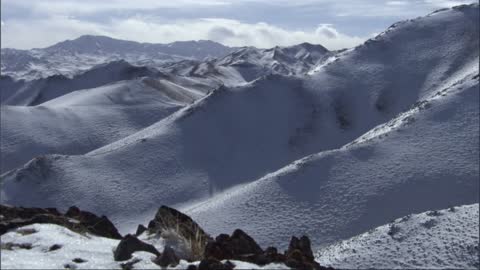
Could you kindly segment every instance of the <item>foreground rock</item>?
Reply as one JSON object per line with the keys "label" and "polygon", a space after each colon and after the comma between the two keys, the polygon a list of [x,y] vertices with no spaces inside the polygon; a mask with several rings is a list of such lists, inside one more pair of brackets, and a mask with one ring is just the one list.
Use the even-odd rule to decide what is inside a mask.
{"label": "foreground rock", "polygon": [[180,260],[175,253],[175,252],[171,247],[167,246],[166,246],[162,254],[156,258],[153,262],[162,267],[165,267],[170,266],[174,267],[178,264]]}
{"label": "foreground rock", "polygon": [[219,260],[213,259],[203,259],[200,263],[198,267],[198,270],[227,270],[234,269],[235,265],[229,261],[227,261],[224,263],[220,262]]}
{"label": "foreground rock", "polygon": [[161,255],[155,247],[140,240],[136,237],[129,234],[127,234],[120,242],[114,252],[114,261],[122,261],[129,260],[134,252],[141,251],[149,252],[155,255],[159,256]]}
{"label": "foreground rock", "polygon": [[[113,260],[122,262],[119,266],[123,269],[133,269],[134,265],[142,261],[133,253],[141,251],[150,253],[156,256],[150,261],[163,268],[179,266],[181,259],[200,262],[198,266],[193,264],[189,265],[189,269],[219,269],[234,269],[235,265],[230,260],[247,262],[262,266],[274,263],[283,264],[294,269],[329,269],[320,266],[314,259],[309,237],[303,236],[299,238],[292,237],[287,250],[281,254],[275,247],[267,247],[264,251],[253,238],[240,229],[236,229],[231,235],[221,234],[214,239],[209,236],[196,222],[186,215],[172,208],[165,206],[160,207],[153,220],[149,222],[148,229],[140,224],[134,235],[128,233],[123,239],[113,224],[105,216],[99,217],[92,213],[81,210],[74,206],[69,208],[67,212],[63,214],[52,208],[28,208],[0,205],[0,230],[1,234],[15,229],[18,235],[29,235],[37,232],[30,228],[16,230],[17,228],[37,223],[47,223],[59,225],[81,234],[88,233],[107,238],[120,239],[113,252]],[[2,249],[9,250],[20,249],[29,249],[31,246],[17,244],[12,242],[2,245]],[[67,265],[73,267],[72,263],[84,264],[89,262],[80,258],[73,258]],[[46,252],[57,252],[62,249],[62,245],[56,244],[48,248]],[[160,240],[166,248],[160,253],[153,244]]]}
{"label": "foreground rock", "polygon": [[279,253],[275,247],[268,247],[264,252],[261,248],[251,237],[241,230],[236,229],[231,236],[224,234],[217,236],[214,241],[210,241],[205,248],[204,257],[209,260],[219,261],[224,260],[236,260],[250,262],[261,266],[273,263],[282,263],[290,267],[297,269],[329,269],[320,266],[314,259],[309,238],[303,235],[299,240],[297,237],[292,237],[287,251],[283,254]]}
{"label": "foreground rock", "polygon": [[82,233],[88,232],[99,236],[116,239],[121,239],[122,237],[118,231],[108,218],[104,216],[99,217],[92,213],[91,212],[83,211],[74,206],[69,208],[67,213],[63,214],[54,208],[29,208],[0,205],[0,234],[2,235],[10,230],[33,224],[44,224],[48,223],[63,226],[77,232]]}
{"label": "foreground rock", "polygon": [[[201,260],[203,257],[203,252],[208,242],[212,240],[212,239],[199,225],[188,216],[172,208],[165,206],[161,206],[157,212],[153,220],[150,221],[148,225],[148,234],[158,234],[162,235],[167,234],[175,234],[186,243],[188,243],[190,250],[189,254],[184,259],[191,261]],[[142,232],[142,228],[137,231]]]}

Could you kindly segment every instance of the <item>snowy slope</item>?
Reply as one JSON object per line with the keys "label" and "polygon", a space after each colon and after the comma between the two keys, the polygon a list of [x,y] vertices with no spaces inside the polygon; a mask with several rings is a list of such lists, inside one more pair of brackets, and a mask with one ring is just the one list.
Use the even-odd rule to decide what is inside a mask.
{"label": "snowy slope", "polygon": [[[285,241],[289,235],[303,233],[311,236],[314,245],[318,247],[351,237],[372,228],[386,223],[391,220],[411,213],[463,204],[478,202],[479,192],[479,147],[478,69],[476,77],[468,76],[460,83],[443,91],[389,122],[376,128],[376,136],[370,136],[336,150],[328,151],[306,157],[260,179],[244,186],[234,188],[204,202],[191,205],[182,209],[213,234],[232,226],[241,226],[263,245]],[[215,217],[229,217],[221,220]]]}
{"label": "snowy slope", "polygon": [[71,77],[96,65],[120,60],[124,60],[137,65],[156,65],[184,59],[193,59],[202,60],[208,57],[222,57],[232,51],[233,49],[211,41],[194,41],[176,42],[168,44],[159,44],[141,43],[115,39],[103,36],[84,35],[74,40],[67,40],[46,48],[27,50],[20,50],[5,48],[1,48],[1,71],[3,75],[8,75],[18,79],[24,79],[29,80],[43,78],[55,75],[62,75]]}
{"label": "snowy slope", "polygon": [[338,243],[317,252],[317,261],[322,265],[343,269],[351,269],[358,268],[365,269],[369,268],[384,269],[406,269],[423,268],[434,269],[438,268],[457,269],[478,269],[480,265],[479,260],[479,204],[448,208],[447,210],[433,211],[410,215],[400,218],[389,224],[378,227],[358,236]]}
{"label": "snowy slope", "polygon": [[163,75],[159,71],[146,67],[134,66],[122,60],[100,65],[77,75],[71,78],[68,78],[62,75],[56,75],[31,81],[19,81],[12,85],[11,78],[4,76],[0,82],[2,88],[1,97],[1,105],[28,106],[34,106],[63,95],[67,94],[76,90],[97,87],[105,84],[123,80],[129,80],[146,76],[158,77]]}
{"label": "snowy slope", "polygon": [[[120,264],[128,262],[118,262],[114,261],[113,252],[120,240],[111,239],[88,234],[80,234],[63,227],[52,224],[35,224],[19,228],[1,236],[2,245],[2,256],[0,267],[3,269],[65,269],[68,264],[69,268],[80,269],[123,269]],[[162,269],[151,261],[156,257],[153,254],[145,252],[134,252],[129,262],[140,260],[134,264],[134,269]],[[285,265],[279,264],[272,264],[261,267],[250,263],[235,261],[231,261],[236,265],[236,269],[288,269]],[[164,246],[164,242],[161,238],[155,241],[150,240],[145,236],[140,236],[141,240],[154,245],[159,251],[163,251]],[[179,265],[171,269],[186,269],[190,264],[199,265],[199,261],[190,263],[182,259]],[[15,247],[12,249],[3,248],[8,243],[13,243],[13,245],[30,244],[32,248],[26,249]],[[49,248],[54,244],[62,246],[59,249],[49,252]],[[82,259],[83,262],[74,262],[73,259]],[[34,233],[28,234],[23,233],[29,231]]]}
{"label": "snowy slope", "polygon": [[91,89],[79,90],[49,101],[39,106],[2,106],[1,110],[2,116],[1,121],[2,173],[22,165],[34,157],[47,154],[82,154],[123,138],[158,121],[203,95],[199,92],[179,86],[167,80],[146,78],[135,80],[123,81]]}
{"label": "snowy slope", "polygon": [[[283,237],[305,233],[312,237],[316,246],[347,238],[406,214],[478,201],[478,5],[444,10],[433,15],[398,24],[372,41],[341,54],[327,64],[321,62],[312,74],[304,78],[268,75],[240,87],[222,87],[190,106],[137,133],[84,155],[72,156],[48,156],[2,176],[2,201],[14,205],[61,207],[74,204],[100,214],[106,214],[125,230],[150,217],[160,204],[181,206],[213,234],[240,227],[264,244],[279,244],[287,242]],[[353,144],[348,144],[366,132],[371,135]],[[393,119],[393,121],[377,128],[378,136],[371,133],[373,128]],[[432,192],[428,201],[424,199],[427,191]],[[280,170],[284,166],[298,159],[295,163]]]}

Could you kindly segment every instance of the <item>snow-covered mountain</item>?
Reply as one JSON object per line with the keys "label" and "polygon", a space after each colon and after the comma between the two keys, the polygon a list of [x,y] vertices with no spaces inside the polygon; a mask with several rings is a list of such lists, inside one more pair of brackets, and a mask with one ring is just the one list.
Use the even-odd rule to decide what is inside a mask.
{"label": "snow-covered mountain", "polygon": [[193,59],[202,60],[206,58],[213,58],[225,56],[235,48],[230,48],[214,42],[205,40],[176,42],[167,44],[140,43],[131,41],[120,40],[102,36],[85,35],[73,40],[69,40],[41,49],[21,50],[6,48],[1,48],[1,75],[9,75],[16,79],[24,79],[29,80],[43,78],[55,75],[62,75],[70,77],[95,66],[113,61],[124,60],[136,65],[149,65],[153,66],[169,62],[185,59]]}
{"label": "snow-covered mountain", "polygon": [[[14,205],[64,208],[71,205],[109,217],[123,232],[131,231],[140,223],[146,223],[161,204],[174,206],[189,214],[212,235],[228,232],[239,226],[264,246],[273,245],[283,248],[291,235],[309,235],[315,248],[322,248],[333,266],[349,266],[357,262],[366,266],[376,258],[367,254],[364,242],[344,242],[358,247],[366,257],[349,260],[342,256],[350,251],[346,249],[336,257],[330,253],[338,242],[366,232],[363,237],[377,239],[386,226],[367,232],[403,216],[452,206],[479,203],[479,4],[472,4],[441,10],[423,17],[396,23],[379,35],[354,48],[343,51],[331,52],[318,45],[303,44],[269,49],[241,48],[225,56],[203,61],[190,59],[154,66],[140,66],[121,61],[103,65],[66,79],[72,84],[58,85],[33,81],[17,81],[8,76],[3,79],[10,90],[1,91],[18,106],[2,106],[2,155],[6,148],[9,161],[1,178],[1,202]],[[104,76],[102,67],[120,64],[128,69],[141,70],[131,76]],[[437,222],[448,224],[448,219],[460,219],[475,213],[474,205],[451,214],[443,211]],[[406,228],[424,239],[424,234],[414,228],[427,214],[420,214]],[[416,268],[409,256],[397,264],[379,260],[379,266],[396,267],[404,263]],[[438,265],[456,267],[459,256]],[[452,225],[479,224],[472,218],[470,222],[452,221]],[[439,233],[445,234],[446,226],[437,227]],[[455,238],[448,238],[447,245],[454,242]],[[429,256],[422,265],[432,261]]]}
{"label": "snow-covered mountain", "polygon": [[416,268],[441,269],[479,269],[479,228],[478,224],[479,216],[479,204],[473,204],[441,210],[436,210],[410,215],[397,219],[389,224],[381,226],[347,240],[332,245],[318,252],[317,259],[322,265],[343,269],[367,268],[382,269],[412,269]]}
{"label": "snow-covered mountain", "polygon": [[8,105],[34,106],[55,98],[77,90],[98,87],[110,83],[123,80],[130,80],[145,76],[158,77],[162,75],[158,70],[140,66],[134,66],[123,60],[120,60],[96,66],[93,68],[69,78],[63,75],[55,75],[30,81],[21,80],[17,81],[7,75],[0,78],[0,86],[2,86],[1,98],[1,104]]}
{"label": "snow-covered mountain", "polygon": [[66,154],[83,154],[132,134],[160,120],[204,95],[198,88],[193,89],[178,85],[167,79],[144,78],[117,82],[94,88],[75,91],[36,106],[1,106],[1,117],[2,135],[0,139],[2,147],[2,173],[22,165],[35,157],[47,154],[61,153]]}
{"label": "snow-covered mountain", "polygon": [[327,61],[335,53],[329,51],[321,45],[315,45],[307,43],[303,43],[298,45],[287,47],[277,47],[269,49],[259,49],[252,47],[247,47],[241,48],[222,58],[216,59],[209,61],[181,61],[168,64],[162,66],[162,70],[171,73],[187,76],[213,79],[227,86],[233,86],[250,82],[267,75],[276,74],[299,76],[305,75],[315,67]]}

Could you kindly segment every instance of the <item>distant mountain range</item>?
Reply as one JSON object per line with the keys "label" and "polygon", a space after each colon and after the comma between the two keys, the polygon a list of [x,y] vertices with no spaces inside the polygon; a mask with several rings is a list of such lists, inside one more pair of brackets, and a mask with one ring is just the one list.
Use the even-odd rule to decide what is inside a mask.
{"label": "distant mountain range", "polygon": [[74,40],[67,40],[46,48],[26,50],[21,50],[6,48],[1,48],[1,69],[2,75],[9,75],[17,78],[34,79],[60,74],[68,76],[72,76],[79,72],[84,71],[96,65],[122,59],[136,65],[150,65],[187,59],[203,60],[207,58],[216,58],[224,56],[236,49],[215,42],[207,40],[174,42],[167,44],[155,44],[121,40],[103,36],[84,35]]}

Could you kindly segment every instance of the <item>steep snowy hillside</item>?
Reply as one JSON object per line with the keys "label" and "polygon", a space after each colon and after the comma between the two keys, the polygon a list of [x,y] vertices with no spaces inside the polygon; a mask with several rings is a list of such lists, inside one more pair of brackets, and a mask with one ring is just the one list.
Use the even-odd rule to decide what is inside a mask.
{"label": "steep snowy hillside", "polygon": [[[478,104],[479,96],[478,69],[474,75],[467,76],[458,84],[440,91],[391,121],[375,128],[364,138],[339,149],[308,156],[245,186],[235,188],[201,203],[191,205],[183,209],[213,234],[238,223],[263,244],[285,242],[285,237],[293,232],[311,235],[315,246],[326,245],[355,235],[399,217],[412,213],[458,205],[478,202],[479,192],[479,108]],[[213,218],[217,216],[229,216],[228,222]]]}
{"label": "steep snowy hillside", "polygon": [[184,59],[193,59],[202,60],[208,57],[222,57],[232,51],[233,49],[211,41],[196,41],[176,42],[168,44],[159,44],[141,43],[115,39],[103,36],[84,35],[74,40],[67,40],[46,48],[29,50],[1,49],[1,73],[17,79],[24,79],[29,80],[43,78],[55,75],[63,75],[67,77],[71,77],[96,65],[120,60],[124,60],[137,65],[156,65]]}
{"label": "steep snowy hillside", "polygon": [[317,259],[321,265],[331,266],[342,269],[366,268],[385,269],[403,269],[426,268],[433,269],[437,268],[450,269],[479,269],[479,204],[460,206],[461,207],[452,207],[447,210],[431,211],[419,214],[410,215],[400,218],[389,224],[374,229],[348,240],[340,242],[318,252]]}
{"label": "steep snowy hillside", "polygon": [[[131,229],[154,212],[159,204],[176,205],[187,211],[212,234],[229,231],[234,227],[240,227],[259,240],[262,245],[287,243],[286,236],[308,234],[317,247],[353,236],[407,214],[456,205],[478,202],[478,142],[478,111],[479,9],[477,4],[444,10],[425,17],[396,24],[386,32],[358,47],[327,58],[325,62],[312,61],[312,75],[304,77],[270,74],[237,87],[221,87],[189,106],[158,122],[128,137],[83,155],[71,156],[60,155],[46,156],[30,162],[22,168],[2,175],[2,202],[15,205],[61,207],[74,204],[99,214],[106,214],[125,229]],[[193,76],[205,67],[214,71],[218,67],[207,61]],[[295,54],[300,59],[308,58],[302,49]],[[310,68],[295,67],[304,72]],[[277,47],[270,52],[276,56]]]}
{"label": "steep snowy hillside", "polygon": [[82,154],[123,138],[158,121],[203,95],[199,92],[179,86],[167,80],[160,80],[149,78],[144,78],[130,81],[123,81],[96,88],[76,91],[45,103],[39,106],[26,107],[22,106],[2,106],[1,111],[2,115],[1,121],[2,173],[22,165],[34,157],[47,154]]}
{"label": "steep snowy hillside", "polygon": [[204,62],[188,60],[173,63],[162,66],[162,70],[179,75],[214,79],[228,86],[232,86],[252,81],[266,75],[272,74],[295,75],[299,76],[307,73],[314,67],[322,63],[334,54],[322,46],[305,43],[288,47],[277,47],[269,49],[259,49],[252,47],[248,47],[242,48],[222,58]]}

